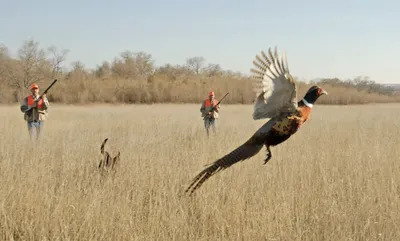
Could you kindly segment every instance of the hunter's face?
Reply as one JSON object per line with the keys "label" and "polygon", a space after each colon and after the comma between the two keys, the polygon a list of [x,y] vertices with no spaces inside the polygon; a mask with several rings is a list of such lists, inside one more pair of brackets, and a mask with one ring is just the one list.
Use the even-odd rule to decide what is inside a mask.
{"label": "hunter's face", "polygon": [[209,96],[209,99],[212,100],[214,99],[214,96]]}
{"label": "hunter's face", "polygon": [[38,96],[39,90],[38,88],[33,88],[32,90],[31,88],[31,93],[36,96],[37,94]]}

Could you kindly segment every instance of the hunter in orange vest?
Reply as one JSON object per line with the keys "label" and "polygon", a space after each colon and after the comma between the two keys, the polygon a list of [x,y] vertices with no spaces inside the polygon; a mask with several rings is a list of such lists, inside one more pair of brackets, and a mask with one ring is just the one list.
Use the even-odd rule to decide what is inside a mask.
{"label": "hunter in orange vest", "polygon": [[24,114],[24,120],[27,121],[28,129],[30,136],[38,139],[44,125],[44,121],[46,120],[48,115],[47,110],[49,106],[48,100],[45,94],[39,97],[39,86],[36,84],[31,84],[30,90],[32,94],[24,98],[21,104],[20,109]]}
{"label": "hunter in orange vest", "polygon": [[[202,115],[204,121],[204,125],[206,130],[207,136],[209,136],[209,128],[212,127],[215,134],[216,130],[216,121],[219,117],[220,105],[217,105],[219,100],[215,99],[215,95],[213,91],[209,92],[209,98],[203,101],[200,111]],[[215,107],[216,108],[212,111],[208,111],[207,109],[213,108],[211,107]]]}

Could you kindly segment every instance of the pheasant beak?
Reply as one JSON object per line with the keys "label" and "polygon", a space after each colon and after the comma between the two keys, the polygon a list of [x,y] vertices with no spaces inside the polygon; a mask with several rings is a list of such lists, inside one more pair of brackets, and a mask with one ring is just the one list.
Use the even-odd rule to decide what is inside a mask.
{"label": "pheasant beak", "polygon": [[321,90],[320,95],[325,95],[323,94],[328,95],[328,93],[324,90],[322,89],[321,88],[322,92]]}

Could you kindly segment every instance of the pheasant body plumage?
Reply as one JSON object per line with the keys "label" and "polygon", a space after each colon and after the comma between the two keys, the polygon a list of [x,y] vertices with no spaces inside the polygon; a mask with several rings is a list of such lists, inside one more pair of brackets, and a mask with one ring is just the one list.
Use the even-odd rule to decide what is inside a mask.
{"label": "pheasant body plumage", "polygon": [[195,177],[186,191],[187,192],[191,189],[191,194],[197,189],[210,177],[220,171],[227,168],[240,161],[246,160],[257,154],[265,145],[266,149],[266,154],[265,165],[272,157],[270,147],[278,145],[288,139],[299,130],[299,128],[310,118],[312,106],[321,95],[327,94],[327,92],[318,86],[312,86],[301,100],[297,102],[297,89],[296,82],[289,72],[287,62],[279,61],[276,47],[274,56],[269,48],[269,59],[264,52],[261,52],[261,57],[257,56],[253,62],[257,69],[250,69],[254,74],[255,84],[256,100],[254,105],[253,120],[268,118],[271,119],[262,126],[243,144],[221,158],[212,163]]}

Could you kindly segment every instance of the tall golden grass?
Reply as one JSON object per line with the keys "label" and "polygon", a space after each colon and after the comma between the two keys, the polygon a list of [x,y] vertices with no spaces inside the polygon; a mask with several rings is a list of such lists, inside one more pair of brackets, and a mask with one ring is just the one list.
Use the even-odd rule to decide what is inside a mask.
{"label": "tall golden grass", "polygon": [[[136,105],[68,106],[52,104],[42,140],[36,144],[29,141],[26,126],[17,105],[1,107],[0,164],[0,240],[9,240],[319,240],[400,240],[400,161],[400,125],[398,121],[400,104],[384,104],[353,106],[315,106],[310,120],[288,141],[272,149],[273,157],[267,165],[262,165],[265,154],[265,149],[253,158],[237,164],[212,177],[190,198],[182,193],[193,177],[209,163],[229,152],[249,138],[265,121],[252,121],[252,105],[222,105],[217,136],[207,139],[200,116],[199,105]],[[121,150],[121,163],[114,178],[101,179],[97,171],[101,143],[106,137],[110,138],[105,148],[112,152]]]}

